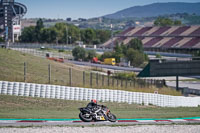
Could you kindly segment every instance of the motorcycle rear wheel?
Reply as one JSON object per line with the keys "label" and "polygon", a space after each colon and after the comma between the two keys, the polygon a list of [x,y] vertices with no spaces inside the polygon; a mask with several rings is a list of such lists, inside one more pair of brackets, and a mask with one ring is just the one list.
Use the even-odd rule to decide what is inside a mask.
{"label": "motorcycle rear wheel", "polygon": [[81,112],[79,115],[79,117],[82,121],[87,122],[91,122],[92,120],[92,116],[86,117],[83,116],[85,115]]}
{"label": "motorcycle rear wheel", "polygon": [[109,121],[112,122],[116,122],[117,120],[116,116],[114,115],[115,114],[109,113],[107,115]]}

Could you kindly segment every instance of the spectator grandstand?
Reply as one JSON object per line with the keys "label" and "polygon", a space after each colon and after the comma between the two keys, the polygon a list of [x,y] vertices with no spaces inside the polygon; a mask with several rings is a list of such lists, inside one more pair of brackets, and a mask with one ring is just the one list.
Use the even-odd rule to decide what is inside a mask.
{"label": "spectator grandstand", "polygon": [[145,50],[173,50],[171,49],[187,51],[188,50],[200,50],[200,25],[198,26],[182,26],[162,27],[133,27],[129,28],[113,38],[113,42],[112,39],[111,39],[102,45],[102,47],[109,48],[114,47],[114,45],[118,42],[119,44],[124,43],[122,44],[127,44],[131,40],[134,38],[139,38],[143,42]]}

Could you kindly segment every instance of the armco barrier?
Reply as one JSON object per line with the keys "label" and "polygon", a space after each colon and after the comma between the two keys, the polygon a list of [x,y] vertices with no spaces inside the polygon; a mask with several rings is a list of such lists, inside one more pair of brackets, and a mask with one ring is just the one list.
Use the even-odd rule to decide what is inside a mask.
{"label": "armco barrier", "polygon": [[81,101],[86,100],[97,99],[98,101],[107,102],[105,101],[113,102],[135,104],[150,105],[154,105],[164,107],[198,107],[200,104],[200,97],[193,97],[173,96],[157,94],[146,93],[132,92],[116,90],[100,89],[83,88],[75,87],[69,87],[52,85],[38,84],[29,83],[15,82],[0,81],[0,94],[6,95],[25,96],[45,98],[61,99],[70,100],[79,100]]}

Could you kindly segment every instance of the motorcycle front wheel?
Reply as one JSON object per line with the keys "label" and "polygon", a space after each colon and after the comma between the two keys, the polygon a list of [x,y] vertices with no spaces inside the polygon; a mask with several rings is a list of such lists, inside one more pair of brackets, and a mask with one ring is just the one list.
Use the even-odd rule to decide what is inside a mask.
{"label": "motorcycle front wheel", "polygon": [[91,122],[92,120],[92,116],[88,116],[90,117],[86,116],[87,115],[82,113],[82,111],[79,115],[79,117],[82,121],[87,122]]}
{"label": "motorcycle front wheel", "polygon": [[112,122],[116,122],[117,120],[116,116],[114,115],[115,114],[109,113],[107,115],[109,121]]}

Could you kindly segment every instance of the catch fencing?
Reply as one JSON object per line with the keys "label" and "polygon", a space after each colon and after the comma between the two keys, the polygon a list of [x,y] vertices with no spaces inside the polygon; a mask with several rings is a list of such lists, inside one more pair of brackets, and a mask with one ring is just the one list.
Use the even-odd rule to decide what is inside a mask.
{"label": "catch fencing", "polygon": [[164,107],[198,107],[200,104],[200,97],[191,97],[175,96],[165,95],[146,93],[132,92],[117,90],[102,89],[98,89],[82,88],[76,87],[58,86],[54,85],[36,84],[30,83],[14,82],[0,81],[0,94],[5,95],[9,95],[22,96],[31,97],[50,98],[54,99],[73,100],[83,101],[85,100],[87,101],[93,99],[97,99],[98,101],[107,102],[111,102],[126,103],[133,104],[150,105],[154,105]]}

